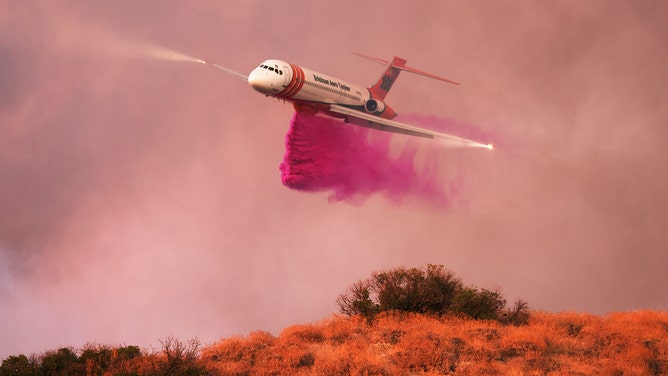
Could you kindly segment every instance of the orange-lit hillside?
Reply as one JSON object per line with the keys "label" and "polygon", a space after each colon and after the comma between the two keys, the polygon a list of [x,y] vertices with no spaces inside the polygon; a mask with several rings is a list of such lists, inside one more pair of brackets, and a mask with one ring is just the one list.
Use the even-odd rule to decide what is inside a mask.
{"label": "orange-lit hillside", "polygon": [[167,375],[422,375],[452,374],[457,375],[592,375],[665,375],[668,371],[668,313],[651,311],[609,314],[603,317],[586,314],[533,312],[526,326],[504,326],[498,322],[449,317],[439,318],[412,313],[380,313],[371,323],[360,317],[334,317],[319,323],[290,326],[277,337],[265,332],[255,332],[245,337],[231,337],[201,349],[198,340],[183,342],[172,338],[162,341],[162,350],[151,353],[142,352],[137,346],[111,347],[100,345],[87,345],[82,351],[65,348],[33,356],[17,355],[4,359],[0,368],[0,376],[11,375]]}
{"label": "orange-lit hillside", "polygon": [[336,317],[316,324],[298,325],[287,328],[277,338],[265,332],[255,332],[246,337],[228,338],[203,349],[200,360],[207,369],[221,375],[266,374],[384,374],[388,375],[431,374],[479,375],[534,374],[554,374],[658,375],[668,373],[668,314],[664,312],[640,311],[628,313],[615,313],[603,317],[585,314],[569,313],[554,314],[534,312],[528,326],[505,326],[493,321],[478,321],[456,318],[437,318],[414,314],[382,314],[370,325],[365,319]]}

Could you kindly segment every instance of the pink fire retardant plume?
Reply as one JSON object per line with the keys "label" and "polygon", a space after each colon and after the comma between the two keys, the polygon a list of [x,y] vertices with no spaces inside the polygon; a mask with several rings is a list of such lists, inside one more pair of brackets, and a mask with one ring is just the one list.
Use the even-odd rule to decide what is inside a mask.
{"label": "pink fire retardant plume", "polygon": [[[399,201],[410,196],[414,196],[428,201],[433,204],[446,205],[458,194],[459,179],[445,183],[435,154],[427,154],[427,158],[420,170],[416,169],[415,157],[421,144],[421,141],[408,142],[397,156],[390,157],[390,141],[392,137],[405,137],[346,124],[339,120],[296,112],[291,122],[291,127],[286,137],[286,151],[283,162],[280,167],[283,184],[292,189],[304,191],[332,191],[331,201],[350,200],[356,198],[363,198],[374,193],[382,193],[394,201]],[[415,115],[410,115],[411,120],[423,120],[432,123],[436,118],[425,118]],[[373,137],[367,137],[370,132],[374,132]],[[442,119],[438,123],[445,123]]]}

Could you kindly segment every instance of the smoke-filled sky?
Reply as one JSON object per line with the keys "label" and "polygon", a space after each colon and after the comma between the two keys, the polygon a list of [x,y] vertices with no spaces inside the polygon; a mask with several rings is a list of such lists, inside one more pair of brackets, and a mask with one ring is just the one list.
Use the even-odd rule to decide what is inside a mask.
{"label": "smoke-filled sky", "polygon": [[[210,343],[222,337],[263,329],[276,334],[291,324],[321,320],[336,312],[335,296],[372,272],[398,266],[446,265],[468,284],[499,289],[510,302],[522,297],[535,309],[554,311],[572,310],[596,313],[642,309],[668,309],[668,152],[668,48],[668,3],[645,1],[530,2],[520,1],[446,1],[361,3],[357,1],[272,3],[257,1],[139,1],[5,1],[0,3],[0,357],[88,343],[135,344],[149,349],[170,335]],[[282,185],[280,166],[293,107],[257,94],[245,83],[207,65],[147,58],[151,46],[165,47],[246,73],[266,58],[279,58],[362,85],[374,83],[384,68],[350,54],[354,51],[388,59],[395,55],[408,59],[408,65],[462,82],[459,87],[403,73],[386,99],[398,113],[416,118],[430,115],[464,124],[495,138],[497,150],[446,148],[435,153],[429,144],[417,151],[415,163],[429,164],[450,191],[448,205],[438,205],[415,194],[394,198],[379,192],[343,201],[331,200],[331,192],[305,193]]]}

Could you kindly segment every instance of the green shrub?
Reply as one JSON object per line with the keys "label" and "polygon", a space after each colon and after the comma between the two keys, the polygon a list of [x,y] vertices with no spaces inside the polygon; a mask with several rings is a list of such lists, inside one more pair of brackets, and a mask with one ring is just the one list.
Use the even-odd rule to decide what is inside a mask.
{"label": "green shrub", "polygon": [[41,358],[41,364],[40,368],[41,374],[51,376],[61,376],[84,375],[86,374],[85,366],[81,364],[75,352],[70,348],[62,348],[58,350],[46,352]]}
{"label": "green shrub", "polygon": [[499,320],[504,319],[513,324],[523,324],[528,320],[528,307],[525,302],[511,310],[504,310],[506,302],[500,292],[472,287],[464,287],[460,279],[442,265],[429,264],[426,270],[415,268],[396,268],[386,271],[372,273],[371,277],[357,282],[350,286],[346,292],[338,296],[336,302],[341,313],[351,316],[360,314],[371,321],[379,312],[394,311],[441,315],[446,314],[461,314],[476,319],[490,319]]}
{"label": "green shrub", "polygon": [[33,358],[32,360],[22,354],[17,356],[11,356],[5,359],[0,366],[0,376],[36,376],[38,368],[37,367],[37,363]]}
{"label": "green shrub", "polygon": [[495,320],[498,319],[502,309],[505,307],[506,301],[499,292],[482,289],[478,289],[474,287],[467,287],[459,290],[453,299],[453,311],[475,319]]}

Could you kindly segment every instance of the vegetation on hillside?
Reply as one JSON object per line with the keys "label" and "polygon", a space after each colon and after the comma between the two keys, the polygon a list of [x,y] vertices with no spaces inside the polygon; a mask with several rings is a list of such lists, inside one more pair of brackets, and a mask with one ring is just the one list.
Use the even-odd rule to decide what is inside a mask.
{"label": "vegetation on hillside", "polygon": [[255,332],[246,337],[233,337],[207,347],[202,352],[201,358],[207,369],[218,375],[284,374],[289,375],[445,375],[503,375],[514,374],[537,375],[556,374],[589,375],[594,374],[617,375],[661,375],[668,371],[668,314],[649,311],[612,314],[606,317],[572,313],[554,314],[535,312],[526,326],[503,325],[495,321],[446,316],[437,316],[395,312],[380,313],[371,323],[360,315],[351,318],[337,317],[315,324],[293,326],[285,329],[277,338],[265,332]]}
{"label": "vegetation on hillside", "polygon": [[499,292],[464,286],[460,280],[440,265],[429,265],[427,270],[399,268],[372,274],[370,278],[355,283],[336,300],[343,316],[335,316],[322,322],[288,327],[278,337],[263,331],[228,338],[202,348],[197,340],[182,342],[171,337],[161,342],[162,349],[147,353],[136,346],[111,347],[102,345],[88,345],[82,349],[63,348],[38,355],[18,355],[5,358],[0,366],[0,376],[99,376],[108,375],[129,376],[152,375],[196,376],[205,375],[462,375],[551,374],[661,375],[668,373],[668,312],[647,311],[611,314],[603,317],[585,314],[529,312],[526,302],[519,299],[512,308],[506,308],[506,301]]}
{"label": "vegetation on hillside", "polygon": [[103,346],[89,346],[80,351],[62,349],[31,357],[20,355],[6,358],[0,367],[0,375],[313,375],[500,375],[515,374],[536,375],[559,374],[582,375],[662,375],[668,373],[668,313],[649,311],[610,314],[604,317],[585,314],[533,312],[526,326],[505,325],[493,320],[475,320],[445,315],[440,317],[395,311],[378,314],[372,322],[361,316],[346,317],[336,316],[322,322],[288,327],[278,337],[261,331],[225,339],[200,349],[197,341],[182,343],[173,339],[163,342],[163,349],[155,353],[144,353],[134,346],[111,348]]}
{"label": "vegetation on hillside", "polygon": [[528,304],[522,300],[517,300],[512,308],[506,309],[506,301],[500,292],[469,286],[464,286],[461,280],[443,266],[430,264],[426,270],[415,268],[397,268],[372,274],[369,278],[356,282],[336,299],[340,312],[349,316],[362,315],[371,321],[378,313],[391,311],[410,312],[435,315],[461,315],[475,319],[498,320],[502,322],[517,325],[526,324],[529,318]]}
{"label": "vegetation on hillside", "polygon": [[149,353],[141,351],[138,346],[108,347],[110,346],[89,344],[79,351],[69,348],[62,348],[55,351],[48,351],[38,356],[33,355],[29,357],[22,354],[17,356],[11,356],[4,360],[0,368],[0,376],[100,376],[105,375],[128,376],[142,375],[153,376],[163,375],[186,376],[198,376],[211,374],[201,363],[199,358],[201,347],[197,339],[185,343],[171,337],[161,342],[162,348],[159,352]]}

